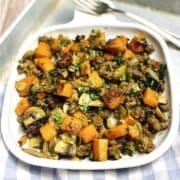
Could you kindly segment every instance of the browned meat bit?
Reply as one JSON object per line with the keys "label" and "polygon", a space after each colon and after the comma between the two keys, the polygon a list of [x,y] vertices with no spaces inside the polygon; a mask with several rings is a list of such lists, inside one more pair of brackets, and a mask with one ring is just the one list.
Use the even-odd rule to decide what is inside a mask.
{"label": "browned meat bit", "polygon": [[142,107],[138,106],[136,107],[135,107],[131,113],[131,114],[134,118],[138,120],[143,121],[145,117],[145,111]]}
{"label": "browned meat bit", "polygon": [[99,115],[103,118],[101,119],[105,119],[109,117],[111,113],[109,110],[105,109],[104,110],[99,112]]}
{"label": "browned meat bit", "polygon": [[111,80],[113,79],[114,72],[114,68],[113,70],[111,63],[110,65],[110,62],[106,62],[102,64],[101,64],[99,68],[99,73],[102,77],[106,79]]}
{"label": "browned meat bit", "polygon": [[69,53],[65,53],[60,57],[62,58],[58,61],[57,65],[61,68],[65,68],[69,67],[72,63],[72,55]]}
{"label": "browned meat bit", "polygon": [[153,143],[152,138],[151,138],[147,136],[143,135],[139,141],[138,140],[137,147],[138,151],[142,153],[148,153],[152,152],[155,147]]}
{"label": "browned meat bit", "polygon": [[124,103],[125,97],[121,91],[117,89],[111,89],[106,93],[105,94],[102,98],[106,106],[110,109],[114,109],[120,105],[120,104]]}
{"label": "browned meat bit", "polygon": [[73,102],[69,104],[68,111],[66,111],[70,114],[72,114],[79,110],[79,107],[77,103],[75,102]]}
{"label": "browned meat bit", "polygon": [[120,145],[121,146],[119,143],[116,142],[118,141],[112,140],[109,142],[108,154],[109,158],[114,159],[120,159],[121,157]]}
{"label": "browned meat bit", "polygon": [[92,117],[93,123],[96,127],[101,127],[103,124],[103,120],[101,116],[100,115],[96,115]]}
{"label": "browned meat bit", "polygon": [[80,157],[86,157],[90,156],[92,149],[92,145],[90,142],[89,144],[81,145],[77,147],[77,156]]}
{"label": "browned meat bit", "polygon": [[161,130],[161,125],[159,121],[159,120],[154,117],[148,119],[149,128],[151,132],[157,132]]}
{"label": "browned meat bit", "polygon": [[99,48],[97,49],[101,48],[105,45],[105,41],[106,37],[105,38],[105,33],[100,31],[96,29],[92,30],[90,35],[88,39],[88,41],[89,41],[91,46],[95,48]]}
{"label": "browned meat bit", "polygon": [[125,102],[126,107],[132,107],[136,105],[137,104],[136,99],[135,97],[127,97],[126,100],[126,104]]}

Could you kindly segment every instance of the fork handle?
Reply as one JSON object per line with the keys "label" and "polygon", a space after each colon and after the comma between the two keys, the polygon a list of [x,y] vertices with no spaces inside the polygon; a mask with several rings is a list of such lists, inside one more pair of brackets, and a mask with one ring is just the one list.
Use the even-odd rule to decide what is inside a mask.
{"label": "fork handle", "polygon": [[117,9],[112,9],[113,12],[117,12],[122,14],[122,13],[128,17],[136,21],[141,23],[150,28],[162,36],[167,40],[172,43],[177,47],[180,48],[180,40],[176,39],[178,38],[173,37],[172,33],[169,33],[169,32],[165,30],[160,30],[162,29],[158,28],[158,26],[143,18],[132,13],[124,11]]}

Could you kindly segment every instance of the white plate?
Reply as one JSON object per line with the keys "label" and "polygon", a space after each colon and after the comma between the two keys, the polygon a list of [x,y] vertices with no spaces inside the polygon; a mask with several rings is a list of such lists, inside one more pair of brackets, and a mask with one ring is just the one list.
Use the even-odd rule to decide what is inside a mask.
{"label": "white plate", "polygon": [[168,78],[167,87],[168,91],[166,93],[168,96],[171,108],[171,115],[170,128],[160,133],[156,136],[155,141],[156,147],[154,151],[148,154],[138,154],[132,157],[125,156],[121,159],[113,161],[109,160],[105,162],[98,162],[86,160],[77,161],[65,160],[55,160],[43,159],[35,157],[23,152],[18,145],[18,141],[22,134],[23,133],[18,122],[16,120],[16,116],[14,110],[19,98],[14,86],[15,81],[20,78],[17,73],[16,68],[18,63],[16,62],[13,68],[12,74],[9,80],[7,87],[4,103],[1,122],[1,129],[3,138],[6,145],[10,152],[16,156],[19,159],[29,164],[38,166],[54,168],[73,169],[78,169],[83,170],[87,169],[91,170],[104,169],[109,169],[124,168],[138,166],[151,162],[162,155],[170,146],[176,134],[178,126],[178,106],[175,97],[176,92],[175,91],[174,74],[168,49],[165,43],[158,35],[142,26],[134,24],[107,25],[101,24],[103,25],[79,26],[74,27],[73,25],[62,26],[58,26],[50,28],[38,34],[34,37],[29,39],[26,43],[22,45],[18,55],[17,60],[21,58],[24,53],[29,49],[35,48],[37,44],[37,37],[43,34],[48,35],[56,36],[60,33],[65,34],[71,37],[74,37],[78,34],[83,34],[88,35],[93,28],[98,28],[105,32],[107,36],[107,38],[111,38],[121,34],[131,37],[140,32],[146,32],[148,41],[155,47],[155,51],[152,55],[152,57],[163,62],[167,64],[168,70]]}

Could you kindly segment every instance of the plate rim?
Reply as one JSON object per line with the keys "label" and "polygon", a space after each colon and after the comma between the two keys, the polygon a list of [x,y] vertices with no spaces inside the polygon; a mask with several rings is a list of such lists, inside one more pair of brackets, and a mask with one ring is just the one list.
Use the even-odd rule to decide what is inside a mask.
{"label": "plate rim", "polygon": [[[176,96],[175,83],[173,80],[174,76],[173,67],[171,63],[171,59],[168,48],[166,44],[162,38],[157,34],[151,30],[141,25],[134,23],[126,23],[110,24],[98,23],[100,24],[78,25],[73,25],[69,24],[65,25],[58,25],[47,28],[40,31],[31,37],[27,38],[27,40],[21,44],[25,45],[29,41],[33,42],[39,36],[43,34],[50,33],[54,31],[60,30],[64,30],[74,28],[83,28],[81,27],[92,28],[96,26],[100,27],[119,28],[125,28],[136,29],[147,33],[156,40],[162,50],[164,57],[166,63],[168,68],[168,75],[171,104],[172,111],[171,114],[171,123],[168,134],[162,143],[159,147],[149,154],[143,155],[141,157],[137,157],[138,161],[137,162],[135,158],[131,159],[121,159],[121,164],[117,161],[106,161],[102,162],[90,161],[70,161],[43,159],[29,155],[28,154],[18,150],[18,148],[11,143],[9,138],[8,133],[3,127],[8,124],[5,120],[6,120],[6,115],[9,111],[9,108],[6,108],[9,103],[10,98],[8,94],[13,78],[11,78],[14,71],[13,70],[8,82],[5,93],[2,111],[1,122],[1,132],[3,141],[7,148],[15,157],[24,162],[31,165],[44,167],[64,169],[83,170],[94,170],[115,169],[119,169],[124,168],[135,167],[147,164],[153,161],[158,158],[167,151],[170,147],[175,137],[178,130],[179,119],[175,117],[179,117],[178,108],[178,103],[175,97]],[[135,162],[130,162],[133,160]],[[12,149],[15,148],[15,150]]]}

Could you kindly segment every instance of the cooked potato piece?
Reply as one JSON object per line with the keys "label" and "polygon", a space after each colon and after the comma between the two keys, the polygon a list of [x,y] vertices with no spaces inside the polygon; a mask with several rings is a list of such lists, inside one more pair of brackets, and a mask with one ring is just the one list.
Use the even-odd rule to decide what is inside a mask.
{"label": "cooked potato piece", "polygon": [[89,75],[89,83],[91,87],[95,88],[99,88],[103,86],[103,80],[102,79],[96,71],[94,71],[90,74]]}
{"label": "cooked potato piece", "polygon": [[35,63],[42,71],[47,72],[48,72],[54,69],[55,67],[53,61],[49,58],[43,57],[45,58],[36,58],[34,61]]}
{"label": "cooked potato piece", "polygon": [[159,99],[158,100],[159,96],[158,93],[150,88],[149,87],[147,88],[146,89],[143,96],[143,100],[144,104],[145,104],[151,107],[156,107],[158,105]]}
{"label": "cooked potato piece", "polygon": [[23,97],[28,95],[29,94],[29,90],[32,84],[34,84],[39,83],[39,79],[37,77],[33,76],[28,76],[16,82],[15,86],[17,91],[18,91],[19,95],[19,96]]}
{"label": "cooked potato piece", "polygon": [[57,94],[58,96],[71,97],[73,93],[73,86],[69,83],[60,83],[56,86]]}
{"label": "cooked potato piece", "polygon": [[80,138],[83,138],[81,139],[85,142],[83,143],[88,143],[92,141],[94,139],[98,137],[98,133],[94,125],[92,124],[89,125],[81,130],[79,134]]}
{"label": "cooked potato piece", "polygon": [[28,100],[28,98],[22,98],[18,103],[15,109],[15,111],[18,116],[22,116],[25,111],[31,106],[31,104]]}
{"label": "cooked potato piece", "polygon": [[125,98],[125,97],[122,93],[122,92],[116,89],[112,89],[108,91],[102,98],[106,106],[110,109],[114,109],[124,102]]}
{"label": "cooked potato piece", "polygon": [[128,127],[126,123],[122,123],[124,124],[121,124],[113,128],[109,129],[105,132],[105,136],[109,139],[116,139],[124,136],[127,135],[128,131],[127,130]]}
{"label": "cooked potato piece", "polygon": [[108,156],[108,140],[106,139],[94,139],[93,142],[93,159],[97,161],[106,161]]}
{"label": "cooked potato piece", "polygon": [[75,134],[78,134],[82,128],[82,122],[81,120],[71,116],[66,116],[63,121],[62,126],[61,124],[61,128],[63,132],[67,132]]}
{"label": "cooked potato piece", "polygon": [[115,55],[120,52],[124,52],[125,51],[127,47],[127,43],[128,41],[126,37],[124,36],[118,36],[114,39],[110,39],[109,42],[108,40],[105,47],[106,51]]}
{"label": "cooked potato piece", "polygon": [[44,42],[40,42],[38,46],[35,51],[35,56],[38,58],[46,57],[49,58],[51,57],[51,54],[50,45]]}
{"label": "cooked potato piece", "polygon": [[44,141],[47,142],[49,141],[56,136],[57,132],[55,126],[54,126],[50,123],[46,123],[45,125],[40,128],[40,132]]}

